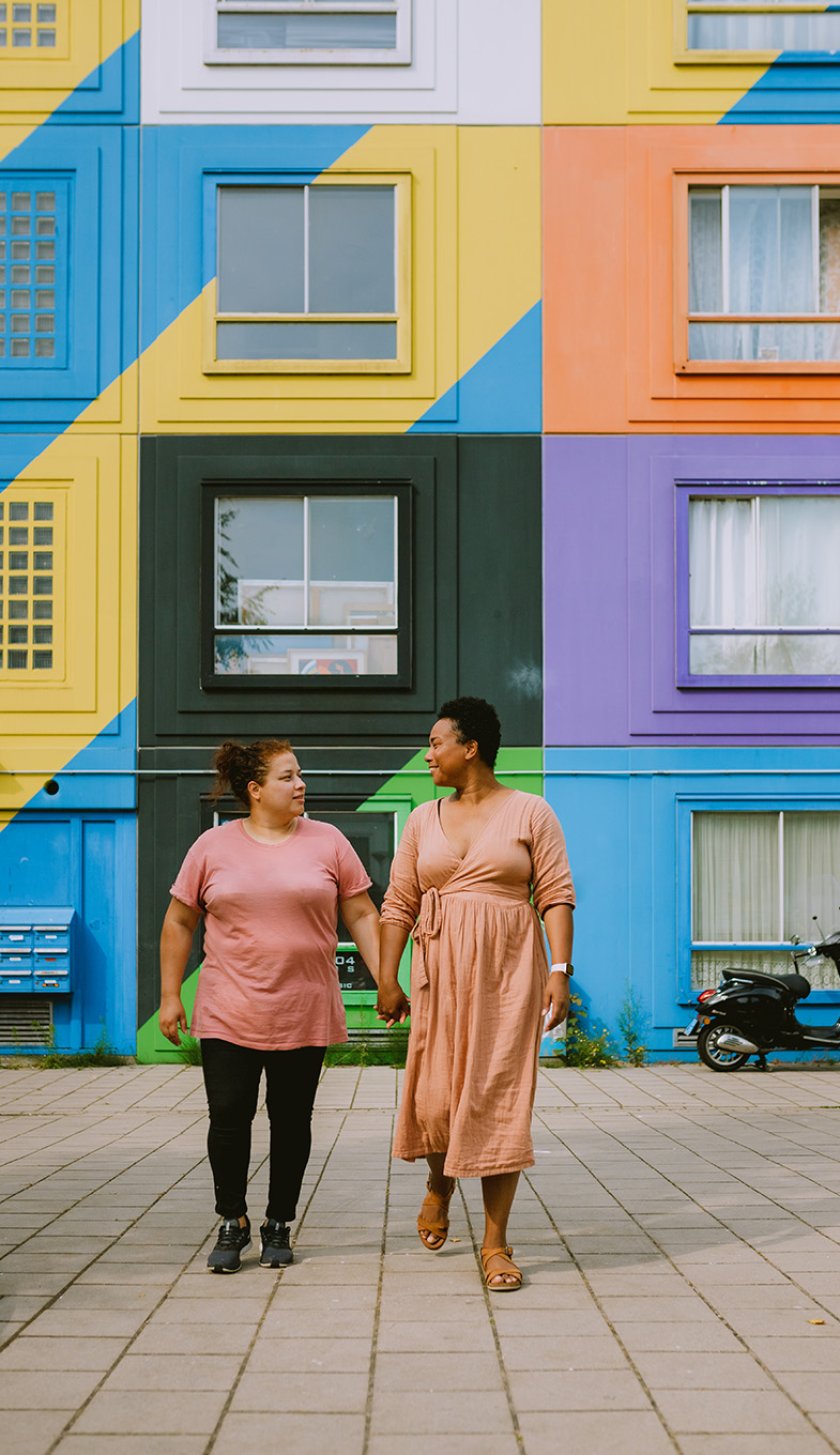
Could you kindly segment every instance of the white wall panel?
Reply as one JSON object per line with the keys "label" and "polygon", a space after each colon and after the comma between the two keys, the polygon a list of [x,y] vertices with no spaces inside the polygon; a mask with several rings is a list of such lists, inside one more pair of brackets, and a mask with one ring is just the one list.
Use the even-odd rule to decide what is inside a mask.
{"label": "white wall panel", "polygon": [[383,123],[540,124],[540,0],[413,0],[411,61],[407,64],[222,64],[207,61],[216,0],[144,0],[142,38],[142,120],[147,123],[267,122],[310,123]]}

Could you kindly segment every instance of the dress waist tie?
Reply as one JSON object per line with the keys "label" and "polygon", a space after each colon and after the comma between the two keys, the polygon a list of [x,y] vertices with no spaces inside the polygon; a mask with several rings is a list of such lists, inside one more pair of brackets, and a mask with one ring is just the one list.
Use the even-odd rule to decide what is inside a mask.
{"label": "dress waist tie", "polygon": [[425,891],[421,900],[419,917],[412,932],[412,938],[416,947],[413,967],[416,974],[417,986],[423,987],[428,985],[427,954],[429,940],[439,937],[441,925],[441,899],[439,890],[433,886]]}

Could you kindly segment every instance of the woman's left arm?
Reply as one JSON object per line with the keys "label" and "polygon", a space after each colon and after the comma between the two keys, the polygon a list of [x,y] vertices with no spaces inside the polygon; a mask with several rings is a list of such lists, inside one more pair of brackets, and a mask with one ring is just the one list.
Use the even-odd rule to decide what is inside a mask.
{"label": "woman's left arm", "polygon": [[[543,921],[549,944],[551,963],[571,963],[573,938],[573,907],[562,902],[544,910]],[[559,971],[549,975],[542,1009],[549,1012],[545,1025],[545,1030],[552,1030],[566,1018],[570,1002],[570,984],[568,975]]]}
{"label": "woman's left arm", "polygon": [[362,892],[339,900],[342,917],[377,986],[379,982],[379,914],[367,891]]}

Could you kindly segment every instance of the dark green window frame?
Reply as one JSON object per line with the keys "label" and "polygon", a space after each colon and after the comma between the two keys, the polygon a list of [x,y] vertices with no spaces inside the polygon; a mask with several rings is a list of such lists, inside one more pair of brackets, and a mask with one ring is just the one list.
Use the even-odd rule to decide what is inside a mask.
{"label": "dark green window frame", "polygon": [[[412,546],[413,488],[408,482],[347,480],[314,483],[304,478],[294,481],[215,481],[202,492],[201,553],[201,634],[202,648],[201,681],[203,689],[230,691],[277,689],[311,692],[340,689],[352,693],[413,686],[413,595]],[[217,498],[233,496],[270,496],[275,498],[330,497],[344,494],[350,497],[380,495],[397,500],[397,662],[396,673],[349,676],[301,676],[290,674],[222,674],[215,670],[215,526]],[[289,634],[323,636],[326,628],[288,629]]]}

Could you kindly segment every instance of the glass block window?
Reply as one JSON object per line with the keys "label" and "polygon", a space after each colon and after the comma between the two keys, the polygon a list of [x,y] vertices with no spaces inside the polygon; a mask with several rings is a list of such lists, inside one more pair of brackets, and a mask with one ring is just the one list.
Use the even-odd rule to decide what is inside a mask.
{"label": "glass block window", "polygon": [[400,313],[408,307],[398,295],[398,187],[394,185],[220,185],[217,194],[217,282],[216,361],[287,361],[306,368],[380,361],[396,365],[400,351]]}
{"label": "glass block window", "polygon": [[[701,811],[692,814],[692,984],[694,988],[717,984],[722,970],[732,963],[776,973],[793,971],[790,952],[793,935],[806,944],[821,936],[812,917],[827,935],[840,926],[840,812],[828,810],[786,811]],[[805,971],[814,988],[837,988],[837,975],[832,962],[815,959]]]}
{"label": "glass block window", "polygon": [[780,491],[744,495],[733,493],[720,498],[692,495],[688,504],[689,606],[689,671],[693,676],[777,679],[840,677],[840,585],[829,563],[835,558],[830,544],[836,535],[840,551],[840,494],[802,492],[786,494]]}
{"label": "glass block window", "polygon": [[390,494],[222,494],[215,500],[213,657],[216,675],[345,676],[392,676],[398,672],[398,497]]}
{"label": "glass block window", "polygon": [[689,187],[689,288],[688,359],[777,363],[787,361],[840,363],[840,187],[808,185],[727,185]]}
{"label": "glass block window", "polygon": [[383,64],[409,61],[411,36],[410,0],[215,0],[215,53],[211,58],[242,62],[301,64]]}
{"label": "glass block window", "polygon": [[56,634],[64,612],[63,585],[64,516],[63,501],[13,487],[0,495],[0,677],[8,681],[24,679],[34,681],[56,677],[62,666]]}
{"label": "glass block window", "polygon": [[66,23],[67,0],[56,0],[52,3],[43,3],[39,0],[0,0],[0,51],[11,52],[16,58],[34,54],[47,56],[56,49],[59,37],[59,26]]}
{"label": "glass block window", "polygon": [[689,0],[687,7],[687,43],[689,51],[764,53],[795,52],[801,56],[820,55],[840,49],[840,8],[823,0],[772,0],[762,4],[752,0]]}
{"label": "glass block window", "polygon": [[66,314],[68,303],[67,235],[68,231],[68,183],[61,179],[0,173],[0,366],[8,368],[63,367],[66,361]]}

